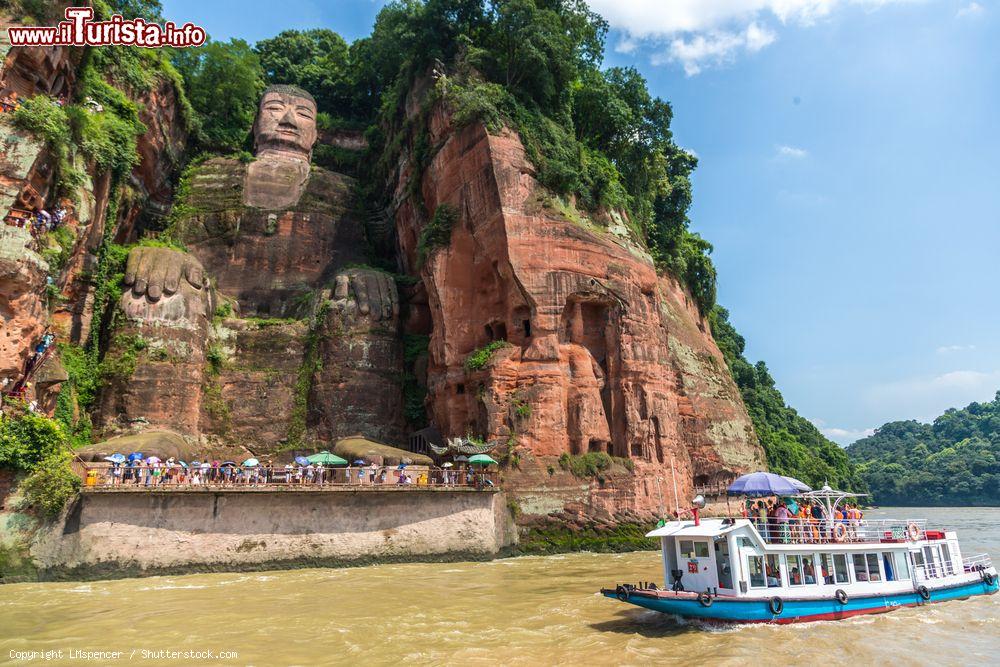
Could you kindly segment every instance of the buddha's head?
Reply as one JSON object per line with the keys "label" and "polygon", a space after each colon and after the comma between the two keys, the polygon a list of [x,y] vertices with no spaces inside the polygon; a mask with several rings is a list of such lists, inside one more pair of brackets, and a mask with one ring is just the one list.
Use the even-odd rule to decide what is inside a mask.
{"label": "buddha's head", "polygon": [[288,85],[271,85],[264,91],[253,127],[255,154],[259,155],[265,152],[274,152],[309,160],[313,146],[317,138],[316,123],[316,103],[312,96],[302,89]]}

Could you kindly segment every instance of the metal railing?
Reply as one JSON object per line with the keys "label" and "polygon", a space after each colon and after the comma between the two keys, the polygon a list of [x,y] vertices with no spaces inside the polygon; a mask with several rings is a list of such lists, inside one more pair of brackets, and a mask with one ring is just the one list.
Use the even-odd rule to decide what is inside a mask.
{"label": "metal railing", "polygon": [[499,473],[473,468],[440,468],[424,466],[408,466],[403,469],[393,466],[375,466],[321,467],[262,465],[252,466],[221,465],[213,467],[193,466],[186,468],[177,464],[136,466],[78,462],[76,467],[83,480],[84,489],[108,489],[128,491],[188,489],[247,489],[251,488],[304,489],[388,488],[412,490],[435,488],[471,488],[486,490],[499,486]]}
{"label": "metal railing", "polygon": [[[832,525],[824,519],[811,519],[793,518],[783,522],[775,519],[768,519],[766,524],[759,519],[751,519],[757,529],[765,540],[771,543],[804,544],[849,543],[891,543],[927,539],[926,521],[918,520],[907,521],[899,520],[848,520],[834,521]],[[915,526],[916,534],[910,535],[911,526]]]}
{"label": "metal railing", "polygon": [[992,566],[992,561],[989,555],[985,553],[981,553],[963,559],[963,568],[965,572],[979,571],[991,568]]}

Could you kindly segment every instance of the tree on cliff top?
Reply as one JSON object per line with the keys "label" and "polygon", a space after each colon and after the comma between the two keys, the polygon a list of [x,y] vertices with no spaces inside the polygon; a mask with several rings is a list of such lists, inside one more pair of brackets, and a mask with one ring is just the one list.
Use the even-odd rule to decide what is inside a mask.
{"label": "tree on cliff top", "polygon": [[355,109],[354,81],[349,47],[341,36],[329,29],[316,29],[304,31],[286,30],[275,37],[257,42],[253,48],[260,58],[266,82],[270,84],[287,84],[296,85],[311,93],[315,99],[319,110],[341,117],[356,118],[368,116],[367,109]]}
{"label": "tree on cliff top", "polygon": [[210,42],[199,48],[175,50],[172,57],[175,66],[183,77],[188,98],[198,117],[196,135],[200,149],[218,152],[231,152],[247,148],[250,131],[265,84],[261,64],[258,56],[244,40],[233,39],[228,42]]}

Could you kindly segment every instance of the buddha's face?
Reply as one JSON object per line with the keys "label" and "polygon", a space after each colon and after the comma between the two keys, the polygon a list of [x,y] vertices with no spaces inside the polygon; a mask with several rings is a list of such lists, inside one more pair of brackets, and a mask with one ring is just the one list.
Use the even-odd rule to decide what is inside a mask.
{"label": "buddha's face", "polygon": [[312,101],[297,95],[273,91],[269,91],[263,96],[255,123],[255,144],[257,152],[269,150],[301,155],[304,159],[308,159],[317,137],[316,124],[316,107]]}

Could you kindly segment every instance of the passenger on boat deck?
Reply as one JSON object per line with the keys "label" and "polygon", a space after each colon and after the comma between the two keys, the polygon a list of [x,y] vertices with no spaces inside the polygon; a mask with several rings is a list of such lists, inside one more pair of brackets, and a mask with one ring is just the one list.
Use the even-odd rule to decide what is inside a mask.
{"label": "passenger on boat deck", "polygon": [[781,542],[786,543],[790,542],[789,521],[792,516],[785,503],[782,501],[778,503],[777,509],[775,512],[775,517],[778,523],[779,533]]}

